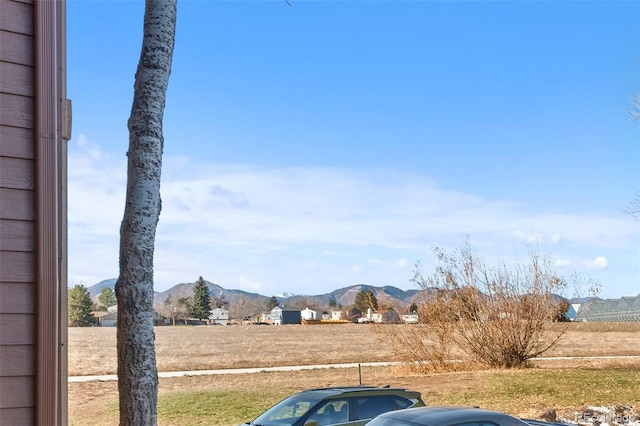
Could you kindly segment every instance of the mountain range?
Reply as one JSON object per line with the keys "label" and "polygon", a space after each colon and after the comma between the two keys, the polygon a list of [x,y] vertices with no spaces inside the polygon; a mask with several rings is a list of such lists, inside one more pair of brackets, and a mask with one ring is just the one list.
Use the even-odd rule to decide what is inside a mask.
{"label": "mountain range", "polygon": [[[404,290],[391,286],[384,286],[380,287],[363,284],[358,284],[334,290],[329,293],[314,295],[297,295],[290,293],[283,293],[275,295],[281,306],[297,306],[306,305],[319,307],[326,306],[333,300],[337,305],[349,306],[354,303],[356,294],[362,290],[371,290],[379,302],[398,307],[405,307],[414,303],[420,290]],[[231,304],[241,299],[267,304],[271,297],[266,296],[256,293],[233,289],[226,289],[217,284],[204,280],[208,286],[210,296],[217,300],[223,300],[227,303]],[[161,306],[168,297],[176,300],[183,297],[189,297],[193,295],[194,282],[190,283],[181,283],[161,292],[154,292],[154,305]],[[88,288],[89,293],[94,301],[105,287],[114,288],[117,279],[111,278],[100,282]]]}
{"label": "mountain range", "polygon": [[[404,290],[391,286],[384,286],[380,287],[363,284],[358,284],[340,288],[324,294],[312,295],[297,295],[290,293],[283,293],[274,295],[278,300],[280,306],[286,306],[303,308],[308,307],[322,308],[328,306],[332,300],[336,305],[346,307],[353,305],[357,293],[362,290],[370,290],[375,296],[379,304],[391,306],[400,309],[405,308],[414,303],[419,304],[419,296],[421,289]],[[252,303],[253,305],[266,306],[271,297],[255,293],[234,289],[226,289],[217,284],[204,280],[208,287],[210,296],[226,305],[231,305],[235,303]],[[191,297],[193,293],[194,282],[177,284],[169,289],[161,292],[154,292],[154,307],[161,308],[170,296],[174,301],[184,297]],[[106,287],[114,288],[117,279],[111,278],[100,282],[87,288],[93,300],[97,302],[99,293]],[[555,298],[573,303],[585,303],[589,301],[604,300],[597,297],[567,298],[554,294]]]}

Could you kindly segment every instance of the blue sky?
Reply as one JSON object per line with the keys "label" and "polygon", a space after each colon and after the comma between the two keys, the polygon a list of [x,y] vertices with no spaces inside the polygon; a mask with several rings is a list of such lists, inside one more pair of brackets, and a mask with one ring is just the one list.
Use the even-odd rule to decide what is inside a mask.
{"label": "blue sky", "polygon": [[[318,294],[358,283],[416,288],[410,281],[416,260],[428,274],[435,266],[434,245],[450,250],[461,246],[467,236],[488,262],[526,256],[531,249],[549,257],[561,273],[599,280],[604,298],[640,294],[640,223],[622,213],[640,187],[639,123],[629,118],[630,101],[640,90],[640,3],[628,1],[291,1],[291,8],[283,1],[180,1],[176,42],[165,116],[165,143],[162,191],[163,205],[156,240],[155,286],[158,291],[203,277],[222,286],[270,295],[283,292]],[[69,283],[90,285],[118,275],[118,238],[124,203],[128,118],[142,34],[143,1],[67,1],[68,97],[73,101],[73,134],[69,146]]]}

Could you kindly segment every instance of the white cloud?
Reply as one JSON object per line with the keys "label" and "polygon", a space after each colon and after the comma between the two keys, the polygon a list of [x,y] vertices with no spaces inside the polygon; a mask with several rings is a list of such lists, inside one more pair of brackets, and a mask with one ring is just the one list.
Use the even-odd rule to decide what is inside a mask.
{"label": "white cloud", "polygon": [[554,232],[550,237],[549,242],[554,245],[559,244],[562,240],[562,234],[557,232]]}
{"label": "white cloud", "polygon": [[99,145],[91,142],[87,139],[86,135],[81,133],[78,136],[77,144],[90,159],[96,161],[100,161],[103,155],[103,153]]}
{"label": "white cloud", "polygon": [[406,268],[409,263],[406,258],[402,258],[395,261],[395,265],[400,268]]}
{"label": "white cloud", "polygon": [[562,240],[562,235],[560,232],[546,231],[548,232],[538,231],[532,231],[526,232],[522,229],[518,229],[513,232],[514,237],[518,240],[528,244],[534,245],[539,244],[546,244],[555,245],[559,244]]}
{"label": "white cloud", "polygon": [[[157,289],[165,289],[179,282],[193,281],[200,275],[227,288],[263,289],[271,293],[286,291],[315,293],[321,287],[332,289],[353,284],[352,279],[373,284],[393,283],[404,288],[410,285],[406,266],[417,260],[430,261],[430,247],[456,248],[469,235],[473,244],[491,248],[489,255],[508,250],[524,250],[533,243],[541,253],[553,248],[557,266],[568,266],[563,259],[576,258],[589,248],[616,249],[629,247],[639,237],[636,224],[623,218],[584,214],[543,214],[527,211],[527,206],[501,200],[491,200],[462,192],[450,190],[423,176],[390,170],[352,170],[336,168],[277,168],[207,163],[191,159],[165,157],[161,191],[163,202],[156,240],[155,277]],[[89,285],[118,275],[119,224],[122,218],[126,180],[126,156],[114,158],[93,145],[82,135],[77,143],[69,146],[69,282],[80,280]],[[607,258],[601,257],[585,265],[591,268],[607,267]]]}
{"label": "white cloud", "polygon": [[528,244],[541,242],[541,235],[538,233],[532,232],[528,233],[522,230],[518,229],[518,230],[514,231],[514,236],[518,239]]}
{"label": "white cloud", "polygon": [[609,263],[606,257],[602,256],[599,256],[592,260],[588,260],[584,262],[584,265],[589,269],[594,270],[598,270],[607,268]]}
{"label": "white cloud", "polygon": [[255,281],[245,276],[240,276],[237,280],[237,284],[239,288],[243,289],[247,289],[253,291],[259,290],[263,287],[261,283],[259,281]]}
{"label": "white cloud", "polygon": [[555,266],[558,268],[564,268],[570,265],[571,265],[572,262],[568,259],[564,258],[556,258],[554,262]]}

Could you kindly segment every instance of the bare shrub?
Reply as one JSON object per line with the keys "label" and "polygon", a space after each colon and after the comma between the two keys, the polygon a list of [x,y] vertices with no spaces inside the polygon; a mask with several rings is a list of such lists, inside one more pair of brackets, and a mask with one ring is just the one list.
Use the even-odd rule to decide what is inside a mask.
{"label": "bare shrub", "polygon": [[531,252],[527,262],[500,263],[496,266],[489,266],[471,247],[468,240],[462,248],[449,253],[438,248],[434,249],[439,264],[432,276],[424,277],[418,263],[413,280],[423,288],[423,299],[419,306],[420,322],[419,327],[409,327],[393,336],[399,347],[412,362],[427,364],[430,369],[443,369],[453,350],[465,354],[469,359],[490,367],[507,368],[526,366],[529,359],[539,356],[554,346],[568,328],[566,324],[551,328],[545,327],[557,317],[561,300],[555,295],[563,293],[567,285],[565,281],[557,276],[550,260]]}
{"label": "bare shrub", "polygon": [[425,324],[400,325],[396,326],[384,324],[373,324],[372,326],[379,338],[390,344],[396,358],[402,361],[406,361],[406,366],[411,370],[419,372],[441,372],[453,370],[453,365],[449,362],[451,355],[451,346],[446,334],[441,333],[442,329],[435,328]]}

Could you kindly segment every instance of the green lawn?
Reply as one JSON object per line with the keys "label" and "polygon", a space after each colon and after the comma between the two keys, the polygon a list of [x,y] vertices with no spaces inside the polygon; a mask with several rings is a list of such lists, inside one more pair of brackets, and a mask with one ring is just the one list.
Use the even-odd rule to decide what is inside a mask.
{"label": "green lawn", "polygon": [[[544,409],[554,409],[571,419],[587,405],[609,406],[624,405],[640,407],[640,394],[637,386],[640,381],[640,368],[598,369],[576,368],[500,370],[431,374],[427,376],[412,375],[383,378],[377,377],[376,382],[381,380],[420,391],[427,405],[456,405],[475,406],[502,411],[515,415],[529,416]],[[158,420],[159,426],[227,426],[236,425],[254,418],[267,408],[289,395],[301,389],[301,383],[308,382],[300,372],[281,381],[273,374],[259,374],[247,379],[248,383],[221,390],[197,390],[199,380],[208,381],[208,386],[217,381],[216,377],[183,379],[174,379],[173,385],[181,390],[165,390],[159,393]],[[82,410],[69,419],[69,426],[104,425],[118,425],[117,395],[112,392],[86,402]],[[342,371],[334,371],[335,381],[327,384],[349,383],[341,377]],[[322,373],[311,370],[303,374],[308,374],[310,387],[317,386],[312,377]],[[115,386],[97,383],[90,388],[99,395],[99,386]]]}
{"label": "green lawn", "polygon": [[[578,369],[556,370],[489,371],[481,374],[482,379],[475,382],[475,386],[449,390],[440,394],[413,387],[422,392],[428,405],[471,405],[513,413],[521,412],[524,407],[536,410],[547,408],[580,408],[587,405],[640,405],[640,397],[637,386],[640,381],[640,370],[588,370]],[[167,394],[159,398],[159,423],[166,426],[235,425],[254,418],[265,409],[296,390],[286,389],[271,389],[267,386],[259,390],[243,390],[220,392],[183,392]]]}

